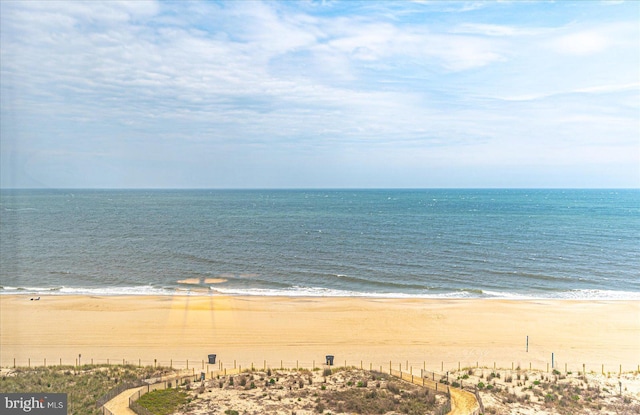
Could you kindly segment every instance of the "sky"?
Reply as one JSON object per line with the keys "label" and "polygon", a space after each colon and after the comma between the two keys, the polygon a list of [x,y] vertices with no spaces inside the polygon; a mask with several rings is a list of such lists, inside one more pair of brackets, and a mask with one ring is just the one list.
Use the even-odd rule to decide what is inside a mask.
{"label": "sky", "polygon": [[560,2],[520,1],[480,2],[414,1],[225,1],[106,1],[0,1],[0,188],[11,188],[640,188],[640,2],[600,1]]}

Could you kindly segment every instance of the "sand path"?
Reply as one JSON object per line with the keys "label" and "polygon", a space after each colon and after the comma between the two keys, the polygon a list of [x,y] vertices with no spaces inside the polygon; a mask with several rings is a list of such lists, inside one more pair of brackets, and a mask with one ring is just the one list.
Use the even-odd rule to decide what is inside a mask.
{"label": "sand path", "polygon": [[129,408],[129,398],[135,393],[141,390],[147,388],[143,387],[139,387],[125,390],[104,405],[106,409],[110,411],[114,415],[138,415]]}
{"label": "sand path", "polygon": [[451,400],[451,405],[452,411],[447,415],[468,415],[479,409],[479,405],[474,395],[467,391],[461,390],[454,388],[450,388]]}

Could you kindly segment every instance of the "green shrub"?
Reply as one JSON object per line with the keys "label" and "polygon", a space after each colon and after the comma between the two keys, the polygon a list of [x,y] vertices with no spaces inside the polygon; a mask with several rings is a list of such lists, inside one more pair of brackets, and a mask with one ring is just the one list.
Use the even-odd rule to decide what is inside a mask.
{"label": "green shrub", "polygon": [[187,400],[187,393],[179,389],[166,389],[162,390],[155,390],[141,396],[137,403],[155,415],[168,415],[173,413],[181,406],[185,404]]}

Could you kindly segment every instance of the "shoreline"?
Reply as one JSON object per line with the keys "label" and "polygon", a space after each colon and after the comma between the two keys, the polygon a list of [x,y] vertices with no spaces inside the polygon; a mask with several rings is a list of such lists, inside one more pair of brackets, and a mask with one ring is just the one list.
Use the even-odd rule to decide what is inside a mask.
{"label": "shoreline", "polygon": [[533,294],[498,292],[477,290],[470,290],[464,292],[479,291],[480,294],[469,295],[465,296],[458,293],[427,294],[385,293],[345,291],[333,290],[312,292],[302,291],[289,293],[282,291],[267,293],[261,291],[231,292],[221,291],[212,287],[190,288],[179,287],[174,289],[146,287],[148,291],[140,291],[140,287],[114,287],[107,289],[103,288],[97,289],[68,287],[46,288],[32,288],[0,287],[0,298],[7,296],[32,296],[69,297],[105,297],[109,298],[126,297],[139,297],[143,298],[162,297],[210,297],[285,298],[293,299],[302,298],[321,298],[374,299],[407,301],[416,300],[436,301],[443,300],[477,300],[522,301],[640,301],[640,292],[607,290],[572,290],[573,295],[569,296],[564,292],[556,296],[538,296]]}
{"label": "shoreline", "polygon": [[27,361],[74,364],[80,354],[83,363],[95,362],[167,362],[206,361],[208,354],[216,354],[225,367],[239,365],[300,366],[321,365],[326,354],[334,354],[337,364],[383,366],[400,364],[434,371],[477,366],[510,368],[515,366],[545,370],[553,357],[555,367],[571,370],[599,371],[612,372],[637,370],[640,363],[640,302],[632,300],[531,299],[521,300],[491,298],[435,299],[359,297],[294,297],[206,295],[136,296],[41,295],[40,301],[30,301],[32,294],[2,294],[0,298],[0,366],[13,366],[13,359],[26,365]]}

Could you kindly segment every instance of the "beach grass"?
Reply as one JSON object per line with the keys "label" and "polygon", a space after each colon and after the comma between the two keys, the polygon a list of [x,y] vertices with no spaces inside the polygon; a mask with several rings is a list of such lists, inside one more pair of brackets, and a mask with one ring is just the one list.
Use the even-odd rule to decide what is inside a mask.
{"label": "beach grass", "polygon": [[175,388],[170,388],[166,389],[153,391],[141,396],[137,403],[144,408],[150,413],[154,415],[168,415],[173,413],[189,400],[187,393],[183,390]]}
{"label": "beach grass", "polygon": [[121,385],[141,379],[158,376],[169,369],[146,367],[139,368],[131,365],[119,366],[95,365],[84,365],[82,366],[62,366],[4,369],[0,378],[0,393],[67,393],[69,413],[84,415],[97,415],[102,413],[96,406],[97,401],[111,390]]}

